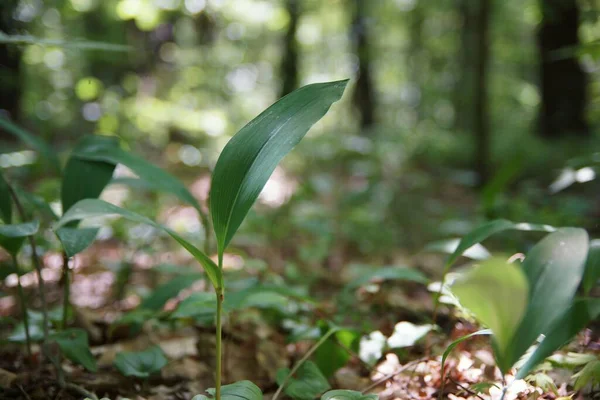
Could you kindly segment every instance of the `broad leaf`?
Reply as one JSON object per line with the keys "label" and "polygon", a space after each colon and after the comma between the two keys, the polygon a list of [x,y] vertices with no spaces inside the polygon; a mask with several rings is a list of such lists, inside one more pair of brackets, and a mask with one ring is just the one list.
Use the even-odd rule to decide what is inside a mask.
{"label": "broad leaf", "polygon": [[102,161],[85,160],[78,157],[80,152],[90,148],[118,148],[119,143],[117,137],[112,137],[97,135],[85,135],[77,144],[73,150],[65,167],[64,174],[62,181],[61,198],[63,213],[67,212],[75,203],[81,200],[98,198],[111,179],[116,165]]}
{"label": "broad leaf", "polygon": [[362,394],[361,392],[348,390],[334,390],[326,393],[321,397],[321,400],[377,400],[378,396],[375,394]]}
{"label": "broad leaf", "polygon": [[125,376],[132,376],[142,378],[148,378],[153,374],[159,372],[168,362],[162,350],[158,346],[154,346],[144,351],[138,352],[121,352],[116,355],[114,362],[115,367]]}
{"label": "broad leaf", "polygon": [[573,376],[576,378],[574,388],[577,392],[589,384],[596,385],[594,384],[600,383],[600,359],[596,359],[587,363],[583,369]]}
{"label": "broad leaf", "polygon": [[71,222],[93,217],[112,215],[118,215],[134,222],[150,225],[167,233],[191,254],[203,267],[212,283],[216,287],[223,287],[222,276],[220,270],[212,260],[200,250],[176,233],[160,224],[153,221],[148,218],[98,199],[85,199],[72,206],[55,225],[54,229],[57,229]]}
{"label": "broad leaf", "polygon": [[[259,387],[249,381],[245,380],[222,386],[221,389],[221,400],[263,400],[263,395]],[[192,398],[192,400],[210,400],[209,397],[202,395],[197,395]],[[206,391],[214,398],[216,389],[212,388]]]}
{"label": "broad leaf", "polygon": [[596,298],[577,299],[570,308],[566,311],[562,317],[555,321],[554,325],[550,328],[542,341],[519,370],[515,379],[522,379],[538,364],[568,342],[590,322],[600,316],[600,299]]}
{"label": "broad leaf", "polygon": [[[168,300],[176,296],[180,291],[189,287],[197,281],[202,278],[202,274],[189,274],[176,277],[172,279],[168,282],[159,286],[153,290],[151,294],[142,301],[139,308],[156,311],[161,310]],[[214,296],[212,296],[214,302]]]}
{"label": "broad leaf", "polygon": [[547,236],[539,242],[529,251],[522,266],[527,278],[530,287],[529,304],[526,313],[507,354],[506,365],[511,366],[518,360],[535,341],[540,334],[545,334],[556,321],[563,316],[572,303],[575,294],[583,276],[588,250],[588,236],[586,230],[575,228],[563,228]]}
{"label": "broad leaf", "polygon": [[343,329],[338,331],[327,339],[323,344],[318,347],[314,354],[314,359],[319,369],[325,377],[329,378],[333,376],[335,372],[347,364],[351,357],[349,350],[356,353],[359,349],[360,335],[355,331],[347,329]]}
{"label": "broad leaf", "polygon": [[[319,369],[316,364],[310,361],[305,361],[298,369],[293,376],[289,378],[284,388],[284,393],[291,398],[299,400],[311,400],[330,388],[328,381]],[[289,374],[290,370],[286,368],[278,370],[276,378],[278,385],[282,385]]]}
{"label": "broad leaf", "polygon": [[56,234],[59,239],[66,254],[70,258],[81,252],[90,246],[94,241],[99,230],[98,228],[75,228],[63,227],[56,230]]}
{"label": "broad leaf", "polygon": [[51,341],[55,341],[61,349],[62,354],[70,360],[81,365],[89,371],[92,372],[97,372],[97,366],[96,361],[91,352],[89,346],[87,333],[81,329],[69,329],[64,331],[52,334],[49,338]]}
{"label": "broad leaf", "polygon": [[4,248],[9,254],[14,255],[18,254],[26,237],[33,235],[39,230],[39,220],[25,223],[4,225],[0,225],[0,247]]}
{"label": "broad leaf", "polygon": [[0,219],[6,224],[10,224],[12,221],[12,204],[10,190],[8,184],[0,172]]}
{"label": "broad leaf", "polygon": [[210,209],[217,240],[219,253],[222,254],[279,162],[305,135],[312,126],[325,115],[333,103],[340,99],[347,84],[347,80],[334,82],[313,84],[301,88],[282,98],[241,129],[225,146],[216,164],[212,177],[210,200]]}
{"label": "broad leaf", "polygon": [[386,281],[391,280],[404,280],[422,283],[427,283],[428,281],[427,277],[421,272],[415,269],[407,267],[401,267],[391,266],[389,267],[385,267],[374,269],[358,277],[346,285],[346,289],[354,289],[362,286],[374,280],[382,280]]}
{"label": "broad leaf", "polygon": [[133,154],[127,152],[116,146],[86,146],[79,149],[73,155],[82,160],[108,163],[112,165],[122,164],[130,169],[144,181],[144,186],[148,188],[173,194],[186,203],[190,204],[198,210],[201,211],[200,205],[196,199],[178,179],[164,170],[156,166]]}
{"label": "broad leaf", "polygon": [[583,287],[584,295],[588,295],[592,289],[597,283],[600,278],[600,239],[590,241],[590,245],[583,280]]}
{"label": "broad leaf", "polygon": [[508,264],[502,259],[495,258],[484,262],[466,275],[465,279],[453,285],[452,290],[459,300],[461,304],[472,312],[480,322],[490,328],[494,334],[494,340],[497,346],[497,358],[500,369],[505,373],[511,366],[503,362],[511,342],[522,318],[526,311],[528,298],[528,286],[526,276],[517,265]]}
{"label": "broad leaf", "polygon": [[17,137],[28,146],[40,154],[45,162],[53,169],[60,174],[60,163],[57,156],[57,153],[45,142],[38,137],[6,119],[7,118],[0,117],[0,129],[1,129]]}
{"label": "broad leaf", "polygon": [[192,294],[181,302],[169,317],[174,319],[181,318],[191,318],[216,315],[216,305],[215,296],[213,293],[205,292],[199,292]]}

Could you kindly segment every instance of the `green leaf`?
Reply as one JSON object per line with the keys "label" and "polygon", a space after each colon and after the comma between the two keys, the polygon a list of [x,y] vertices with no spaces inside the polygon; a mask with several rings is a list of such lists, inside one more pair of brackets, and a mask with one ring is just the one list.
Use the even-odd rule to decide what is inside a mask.
{"label": "green leaf", "polygon": [[[189,287],[197,281],[202,278],[202,274],[189,274],[176,277],[172,279],[168,282],[155,288],[150,295],[143,300],[139,307],[142,309],[146,309],[154,311],[158,311],[161,310],[168,300],[176,296],[180,291]],[[213,301],[215,301],[214,296],[213,297]]]}
{"label": "green leaf", "polygon": [[480,330],[463,336],[453,341],[446,349],[443,354],[441,362],[441,368],[442,372],[441,373],[442,381],[444,381],[444,374],[445,362],[448,357],[454,348],[464,341],[475,336],[484,335],[491,335],[492,331],[489,329],[483,329],[485,330]]}
{"label": "green leaf", "polygon": [[574,388],[577,391],[581,390],[584,387],[591,383],[592,385],[600,383],[600,359],[591,361],[586,364],[584,368],[573,376],[576,378]]}
{"label": "green leaf", "polygon": [[590,245],[583,280],[583,289],[584,295],[588,295],[592,289],[597,283],[600,278],[600,239],[590,241]]}
{"label": "green leaf", "polygon": [[[328,381],[318,368],[316,364],[310,361],[305,361],[298,369],[294,375],[288,380],[284,389],[284,393],[291,398],[299,400],[311,400],[317,396],[330,388]],[[279,386],[283,383],[291,371],[287,368],[278,370],[276,380]]]}
{"label": "green leaf", "polygon": [[0,247],[4,248],[10,255],[17,255],[26,237],[33,235],[39,230],[39,221],[32,221],[32,222],[4,225],[0,225]]}
{"label": "green leaf", "polygon": [[534,246],[528,253],[522,266],[529,283],[529,303],[526,313],[507,354],[506,365],[511,366],[522,356],[541,334],[546,334],[556,321],[563,316],[572,303],[575,294],[583,276],[589,245],[587,231],[577,228],[564,228],[548,235]]}
{"label": "green leaf", "polygon": [[55,230],[71,222],[93,217],[112,215],[118,215],[134,222],[150,225],[167,233],[191,254],[203,267],[212,283],[216,287],[223,287],[223,284],[221,272],[215,263],[206,255],[200,250],[176,233],[160,224],[153,221],[148,218],[98,199],[86,199],[78,202],[69,209],[55,225]]}
{"label": "green leaf", "polygon": [[215,315],[216,311],[216,305],[215,296],[213,293],[205,292],[200,292],[192,294],[181,302],[169,317],[174,319],[181,318],[191,318]]}
{"label": "green leaf", "polygon": [[362,394],[361,392],[348,390],[334,390],[326,393],[321,397],[321,400],[377,400],[378,396],[375,394]]}
{"label": "green leaf", "polygon": [[58,159],[57,154],[49,145],[38,137],[6,119],[7,118],[0,117],[0,128],[5,131],[17,137],[28,146],[40,154],[45,162],[56,172],[60,174],[60,163]]}
{"label": "green leaf", "polygon": [[12,221],[12,204],[10,190],[8,184],[0,172],[0,219],[6,224],[10,224]]}
{"label": "green leaf", "polygon": [[427,277],[421,272],[415,269],[407,267],[403,267],[389,266],[390,267],[385,267],[374,269],[358,277],[346,285],[346,289],[355,289],[364,285],[374,280],[384,280],[386,281],[391,280],[395,281],[400,280],[404,280],[422,283],[427,283],[428,281]]}
{"label": "green leaf", "polygon": [[314,360],[321,372],[328,378],[332,377],[336,371],[345,366],[351,358],[351,356],[347,349],[357,352],[360,339],[360,335],[356,332],[348,329],[344,329],[338,331],[326,340],[322,345],[318,347],[314,354]]}
{"label": "green leaf", "polygon": [[[263,395],[259,387],[249,381],[245,380],[243,381],[239,381],[232,384],[221,386],[221,400],[263,400]],[[200,395],[192,397],[192,400],[209,400],[208,396]],[[214,398],[216,389],[212,388],[206,391]]]}
{"label": "green leaf", "polygon": [[122,52],[131,51],[133,48],[127,45],[122,45],[104,42],[91,41],[73,38],[70,38],[66,40],[39,38],[29,35],[10,35],[0,32],[0,43],[4,44],[25,45],[33,45],[57,47],[72,48],[71,49]]}
{"label": "green leaf", "polygon": [[64,227],[56,230],[56,234],[60,241],[68,257],[72,257],[89,247],[94,241],[99,230],[98,228],[74,228]]}
{"label": "green leaf", "polygon": [[459,300],[461,304],[472,312],[480,322],[490,328],[494,334],[494,340],[497,346],[497,358],[500,369],[505,372],[511,367],[502,361],[504,361],[512,339],[527,308],[528,288],[526,276],[517,265],[507,264],[503,259],[493,258],[484,262],[473,270],[466,274],[465,278],[452,286],[452,290]]}
{"label": "green leaf", "polygon": [[130,169],[143,180],[146,187],[152,189],[173,194],[178,197],[182,201],[191,205],[201,212],[201,207],[196,199],[178,179],[164,170],[134,155],[123,150],[118,146],[87,146],[79,149],[75,155],[79,159],[89,161],[102,162],[114,165],[118,164],[122,164]]}
{"label": "green leaf", "polygon": [[538,364],[568,342],[579,332],[588,325],[589,322],[600,316],[600,298],[585,298],[583,299],[577,299],[565,313],[562,317],[557,320],[549,330],[542,341],[519,370],[515,379],[522,379]]}
{"label": "green leaf", "polygon": [[82,138],[74,148],[66,165],[62,182],[61,198],[63,213],[67,212],[74,204],[81,200],[98,198],[111,179],[116,165],[112,163],[82,159],[77,155],[87,149],[108,148],[118,148],[119,145],[117,137],[112,137],[96,135],[87,135]]}
{"label": "green leaf", "polygon": [[148,378],[153,374],[160,371],[168,362],[162,350],[157,345],[140,352],[121,352],[116,355],[114,362],[115,367],[125,376],[132,376],[142,378]]}
{"label": "green leaf", "polygon": [[347,80],[334,82],[313,84],[302,87],[279,100],[240,130],[225,146],[216,164],[212,177],[210,200],[210,209],[217,240],[219,253],[222,254],[279,162],[305,135],[312,126],[325,115],[333,103],[340,99],[347,84]]}
{"label": "green leaf", "polygon": [[52,334],[49,339],[57,343],[65,357],[74,362],[81,365],[89,371],[92,372],[97,372],[97,366],[96,361],[91,352],[89,346],[87,333],[81,329],[69,329],[64,331]]}

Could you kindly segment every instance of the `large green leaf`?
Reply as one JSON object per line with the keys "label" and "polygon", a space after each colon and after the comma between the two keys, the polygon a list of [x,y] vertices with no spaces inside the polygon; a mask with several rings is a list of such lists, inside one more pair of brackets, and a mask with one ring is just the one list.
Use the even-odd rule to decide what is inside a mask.
{"label": "large green leaf", "polygon": [[[245,380],[243,381],[239,381],[232,384],[221,386],[221,400],[263,400],[263,395],[259,387],[249,381]],[[192,398],[192,400],[210,400],[209,397],[202,395],[197,395]],[[214,398],[216,389],[212,388],[206,391]]]}
{"label": "large green leaf", "polygon": [[95,239],[99,229],[94,227],[82,228],[75,228],[63,227],[56,230],[56,234],[60,241],[66,254],[70,258],[84,250],[92,244]]}
{"label": "large green leaf", "polygon": [[505,364],[511,366],[518,360],[535,341],[540,334],[545,334],[556,321],[563,316],[572,303],[575,294],[583,276],[589,245],[587,231],[577,228],[564,228],[548,235],[534,246],[528,253],[523,264],[523,268],[529,283],[529,305],[509,350],[506,354]]}
{"label": "large green leaf", "polygon": [[518,379],[522,379],[538,364],[569,341],[591,321],[597,318],[600,314],[600,298],[585,298],[583,299],[577,299],[561,318],[554,322],[553,326],[549,329],[543,340],[519,370],[516,377]]}
{"label": "large green leaf", "polygon": [[45,162],[53,169],[60,174],[60,163],[58,159],[57,154],[49,145],[38,137],[6,119],[7,118],[0,117],[0,129],[1,129],[17,137],[28,146],[40,154]]}
{"label": "large green leaf", "polygon": [[[290,377],[284,388],[284,393],[291,398],[299,400],[311,400],[330,388],[329,383],[316,364],[310,361],[306,361],[298,368],[293,377]],[[282,385],[291,371],[287,368],[277,370],[277,384]]]}
{"label": "large green leaf", "polygon": [[77,144],[73,150],[64,170],[61,193],[61,198],[63,213],[68,211],[75,203],[83,199],[90,199],[97,198],[110,181],[112,177],[116,164],[103,161],[88,160],[80,158],[77,154],[88,149],[107,149],[118,148],[119,145],[117,137],[112,137],[96,135],[86,135]]}
{"label": "large green leaf", "polygon": [[[176,296],[180,291],[189,287],[203,276],[199,274],[188,274],[186,275],[178,276],[163,284],[154,289],[150,295],[144,299],[140,305],[140,308],[150,310],[157,311],[161,310],[168,300]],[[213,297],[213,303],[214,301],[214,295]]]}
{"label": "large green leaf", "polygon": [[205,254],[178,234],[160,224],[157,223],[148,218],[106,202],[96,199],[86,199],[78,202],[69,209],[55,225],[55,230],[71,222],[93,217],[112,215],[118,215],[134,222],[150,225],[167,233],[199,261],[206,272],[213,285],[217,288],[222,288],[223,284],[221,272],[214,262]]}
{"label": "large green leaf", "polygon": [[377,400],[378,396],[375,394],[362,394],[361,392],[348,390],[334,390],[326,393],[321,397],[321,400]]}
{"label": "large green leaf", "polygon": [[191,205],[200,211],[201,209],[197,200],[178,179],[164,170],[156,166],[133,154],[127,152],[116,146],[99,146],[89,145],[84,147],[79,148],[74,154],[78,159],[97,162],[102,162],[114,165],[118,164],[122,164],[129,168],[143,180],[146,187],[156,190],[171,193],[178,197],[181,200]]}
{"label": "large green leaf", "polygon": [[584,295],[588,295],[592,289],[597,283],[600,278],[600,239],[596,239],[590,241],[588,256],[585,268],[585,271],[582,283],[583,287]]}
{"label": "large green leaf", "polygon": [[10,224],[12,221],[12,206],[10,190],[8,184],[0,172],[0,219],[6,224]]}
{"label": "large green leaf", "polygon": [[227,246],[279,162],[305,135],[312,126],[325,115],[333,103],[340,99],[347,84],[347,80],[334,82],[312,84],[301,88],[282,98],[241,129],[225,146],[216,164],[212,178],[210,198],[210,208],[219,250],[221,254]]}
{"label": "large green leaf", "polygon": [[0,225],[0,236],[12,238],[20,238],[30,236],[35,234],[39,229],[39,221],[34,221],[30,222],[16,224]]}
{"label": "large green leaf", "polygon": [[84,330],[80,329],[69,329],[64,331],[52,334],[49,339],[56,342],[64,356],[76,363],[81,365],[89,371],[92,372],[97,372],[97,366],[96,361],[91,352],[89,347],[88,336]]}
{"label": "large green leaf", "polygon": [[328,378],[332,377],[336,371],[345,366],[351,358],[351,352],[358,352],[358,347],[360,339],[359,333],[355,331],[347,329],[341,329],[331,336],[322,344],[318,347],[314,354],[314,359],[321,372]]}
{"label": "large green leaf", "polygon": [[119,352],[116,356],[114,362],[115,367],[125,376],[132,376],[142,378],[148,378],[153,374],[159,372],[168,362],[162,350],[157,346],[152,346],[146,350],[139,352]]}
{"label": "large green leaf", "polygon": [[452,290],[463,306],[473,312],[477,319],[492,330],[497,349],[497,358],[500,369],[505,373],[511,366],[504,362],[507,351],[521,320],[527,309],[528,295],[528,289],[527,278],[518,266],[510,264],[499,258],[494,258],[484,262],[466,275],[464,279],[453,285]]}
{"label": "large green leaf", "polygon": [[369,271],[361,275],[346,285],[346,289],[354,289],[364,285],[373,280],[383,280],[387,281],[392,280],[403,280],[421,283],[427,283],[428,281],[427,277],[421,272],[412,268],[401,266],[391,266],[372,269]]}

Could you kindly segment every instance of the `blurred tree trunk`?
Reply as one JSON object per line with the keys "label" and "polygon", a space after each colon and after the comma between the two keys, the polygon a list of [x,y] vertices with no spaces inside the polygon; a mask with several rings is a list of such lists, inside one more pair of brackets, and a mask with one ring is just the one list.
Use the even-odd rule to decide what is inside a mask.
{"label": "blurred tree trunk", "polygon": [[489,39],[489,30],[491,11],[491,0],[480,0],[477,10],[476,22],[476,31],[478,39],[477,48],[475,55],[475,67],[474,114],[475,118],[474,125],[474,130],[476,139],[476,154],[475,167],[479,177],[478,182],[479,186],[484,185],[489,177],[489,171],[490,141],[489,106],[487,86],[488,70],[488,64],[490,53],[491,42]]}
{"label": "blurred tree trunk", "polygon": [[541,94],[541,104],[539,112],[539,132],[541,136],[548,138],[564,137],[570,135],[589,136],[589,129],[585,119],[587,81],[585,73],[581,68],[577,58],[569,54],[565,57],[559,54],[560,50],[575,49],[580,45],[578,34],[579,20],[579,12],[577,0],[541,0],[541,6],[543,18],[538,34],[538,44],[540,55]]}
{"label": "blurred tree trunk", "polygon": [[[0,113],[8,115],[12,120],[16,121],[20,118],[21,81],[20,77],[21,63],[21,51],[19,46],[5,44],[0,46]],[[13,34],[17,33],[17,24],[13,17],[14,12],[18,4],[19,0],[2,0],[0,3],[0,31],[6,34]],[[6,138],[13,138],[9,134]]]}
{"label": "blurred tree trunk", "polygon": [[459,13],[459,18],[461,27],[459,52],[458,53],[458,78],[456,82],[454,98],[456,115],[455,120],[455,129],[462,132],[472,133],[474,129],[473,99],[474,83],[474,63],[473,56],[477,50],[478,39],[476,31],[476,3],[470,0],[458,0],[457,6]]}
{"label": "blurred tree trunk", "polygon": [[353,100],[360,113],[360,124],[364,131],[373,126],[375,122],[375,96],[373,84],[370,52],[369,43],[370,42],[368,25],[367,8],[370,2],[362,0],[353,0],[354,4],[354,15],[351,27],[351,37],[358,60],[358,77],[354,94]]}
{"label": "blurred tree trunk", "polygon": [[286,8],[289,15],[289,21],[286,33],[284,39],[284,52],[281,66],[282,86],[280,96],[281,97],[291,92],[297,88],[299,83],[298,62],[298,44],[296,38],[298,23],[300,17],[299,0],[286,0]]}

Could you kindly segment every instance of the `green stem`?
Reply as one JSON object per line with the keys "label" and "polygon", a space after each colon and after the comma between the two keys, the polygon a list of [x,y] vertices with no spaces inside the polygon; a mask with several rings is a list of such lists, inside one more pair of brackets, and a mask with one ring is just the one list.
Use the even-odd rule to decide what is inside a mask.
{"label": "green stem", "polygon": [[12,255],[13,262],[16,274],[17,274],[17,279],[18,295],[21,305],[20,305],[23,317],[25,331],[27,352],[30,359],[32,355],[31,342],[30,331],[29,326],[27,309],[25,296],[19,273],[19,268],[18,261],[16,255]]}
{"label": "green stem", "polygon": [[70,280],[69,267],[68,262],[69,264],[69,258],[63,250],[63,282],[64,288],[63,286],[64,294],[63,305],[62,326],[62,330],[65,330],[67,328],[68,320],[68,313],[70,306]]}
{"label": "green stem", "polygon": [[[222,305],[224,298],[224,290],[221,286],[216,289],[216,299],[217,303],[216,318],[216,367],[215,390],[215,400],[221,400],[221,388],[222,366]],[[222,274],[223,266],[223,254],[219,252],[218,259],[218,266]]]}
{"label": "green stem", "polygon": [[302,357],[285,378],[275,393],[271,400],[276,400],[279,396],[288,382],[291,378],[297,371],[324,342],[332,335],[338,331],[338,327],[333,327],[335,328],[330,328],[328,332]]}

